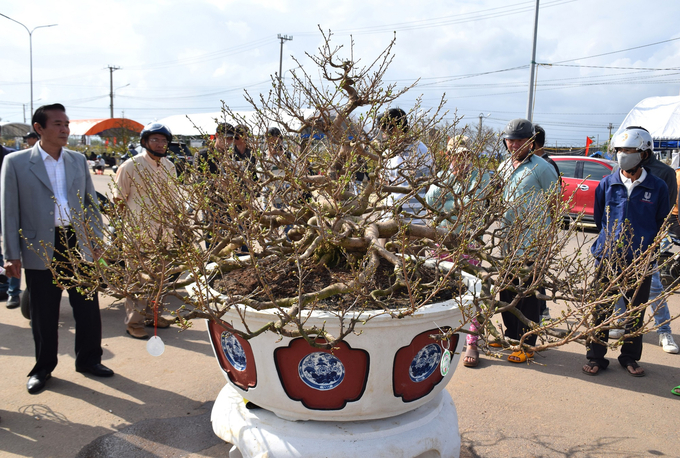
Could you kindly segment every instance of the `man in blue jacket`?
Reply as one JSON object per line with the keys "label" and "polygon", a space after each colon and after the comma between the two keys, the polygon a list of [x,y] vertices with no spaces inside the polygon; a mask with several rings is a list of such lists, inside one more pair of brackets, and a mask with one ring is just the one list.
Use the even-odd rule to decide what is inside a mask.
{"label": "man in blue jacket", "polygon": [[[594,219],[600,233],[590,250],[600,264],[596,282],[604,284],[610,281],[603,269],[602,261],[606,259],[613,260],[615,269],[617,262],[628,264],[652,245],[670,210],[668,187],[663,180],[647,172],[642,166],[642,162],[652,154],[653,142],[651,135],[645,129],[633,128],[620,133],[613,141],[620,170],[602,179],[595,192]],[[624,340],[618,360],[630,375],[638,377],[646,375],[644,371],[637,363],[641,358],[642,346],[642,335]],[[608,346],[592,341],[588,344],[586,357],[589,361],[582,369],[587,375],[595,375],[607,368],[609,361],[605,358]],[[624,301],[633,309],[648,301],[651,282],[651,274],[642,281],[639,287],[625,292]],[[626,327],[627,333],[636,332],[644,322],[644,308],[632,315]],[[604,307],[595,312],[595,326],[601,324],[611,314],[611,307]],[[596,337],[602,342],[607,343],[609,331],[605,330]]]}

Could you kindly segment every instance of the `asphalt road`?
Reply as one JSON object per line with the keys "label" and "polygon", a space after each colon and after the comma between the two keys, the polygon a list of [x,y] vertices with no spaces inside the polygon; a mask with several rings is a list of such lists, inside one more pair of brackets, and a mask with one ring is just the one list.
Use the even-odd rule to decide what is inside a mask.
{"label": "asphalt road", "polygon": [[[226,457],[231,446],[213,435],[209,418],[210,407],[225,382],[212,353],[203,322],[181,333],[173,329],[158,330],[167,347],[161,357],[150,357],[143,342],[125,335],[122,304],[102,296],[104,363],[117,373],[112,379],[99,379],[74,372],[74,324],[68,301],[62,300],[59,363],[46,390],[36,396],[26,393],[26,376],[33,364],[33,345],[28,321],[17,311],[0,307],[0,457]],[[582,374],[580,367],[586,362],[582,345],[572,344],[539,354],[533,364],[511,364],[504,359],[482,356],[479,368],[465,368],[460,364],[447,388],[456,403],[463,446],[461,457],[505,458],[510,457],[680,457],[680,440],[677,426],[680,398],[671,394],[669,389],[680,384],[680,355],[665,354],[658,345],[655,333],[645,336],[642,363],[648,375],[642,378],[631,377],[615,362],[616,353],[611,353],[611,368],[595,378]],[[106,193],[108,176],[93,176],[98,190]],[[676,294],[670,301],[671,314],[680,315],[680,299]],[[680,342],[680,324],[674,323],[674,337]],[[551,310],[557,311],[559,304],[549,304]]]}

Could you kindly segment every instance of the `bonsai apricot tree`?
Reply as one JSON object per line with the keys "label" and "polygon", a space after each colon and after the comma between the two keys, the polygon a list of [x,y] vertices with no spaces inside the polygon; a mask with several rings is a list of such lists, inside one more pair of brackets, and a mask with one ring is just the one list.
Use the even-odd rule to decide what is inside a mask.
{"label": "bonsai apricot tree", "polygon": [[[533,350],[596,338],[618,320],[634,319],[642,308],[629,309],[595,326],[591,318],[596,307],[608,307],[625,291],[634,290],[654,268],[658,241],[631,264],[607,263],[615,281],[601,288],[592,288],[596,267],[587,250],[587,236],[574,224],[563,228],[571,203],[562,201],[558,186],[537,199],[528,197],[509,202],[503,198],[505,183],[493,171],[497,165],[480,145],[498,144],[498,140],[468,135],[466,167],[458,170],[449,165],[460,144],[446,150],[449,138],[464,140],[467,132],[443,110],[445,98],[434,108],[424,109],[419,105],[397,110],[400,99],[416,85],[400,87],[383,79],[394,57],[395,39],[367,65],[354,56],[354,46],[334,46],[331,34],[323,34],[323,44],[292,72],[292,83],[277,96],[279,81],[274,77],[269,94],[245,95],[255,114],[245,119],[225,106],[220,121],[248,126],[248,157],[210,147],[207,161],[197,161],[181,180],[161,180],[150,176],[136,183],[149,198],[139,203],[144,210],[136,215],[122,206],[108,207],[105,243],[90,234],[85,243],[104,251],[102,261],[90,262],[71,252],[81,268],[74,273],[53,270],[58,282],[75,281],[86,291],[100,290],[111,296],[145,298],[162,308],[166,297],[177,296],[185,305],[176,313],[183,328],[196,318],[220,319],[226,311],[240,304],[256,310],[273,309],[271,322],[252,329],[246,312],[240,312],[246,331],[235,331],[247,340],[265,332],[304,337],[311,344],[330,348],[349,334],[361,332],[361,324],[372,318],[363,312],[375,309],[396,319],[407,319],[425,305],[445,299],[461,306],[464,318],[455,332],[469,332],[466,325],[474,316],[483,325],[476,333],[503,339],[493,317],[500,312],[513,313],[528,326],[520,340],[504,339],[506,345],[518,350],[531,333],[540,336]],[[558,303],[560,313],[547,323],[530,322],[517,307],[520,299],[532,295]],[[305,324],[308,311],[330,310],[340,323],[339,332]],[[518,294],[510,304],[499,300],[497,292],[510,289]],[[283,134],[275,140],[264,135],[274,125]],[[522,214],[509,226],[504,217],[509,211]],[[648,332],[654,326],[650,317],[637,333]],[[425,198],[433,190],[438,190],[439,200]],[[193,295],[187,295],[183,287],[193,283]]]}

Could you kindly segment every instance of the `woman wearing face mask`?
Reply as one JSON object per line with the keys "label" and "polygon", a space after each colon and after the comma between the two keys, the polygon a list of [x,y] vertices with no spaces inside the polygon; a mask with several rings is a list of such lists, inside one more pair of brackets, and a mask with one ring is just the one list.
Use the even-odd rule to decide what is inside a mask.
{"label": "woman wearing face mask", "polygon": [[[653,150],[653,140],[648,131],[639,127],[630,127],[615,137],[613,141],[620,170],[604,178],[597,187],[595,194],[594,217],[597,228],[600,232],[591,249],[600,266],[603,258],[612,261],[617,270],[621,270],[652,244],[670,210],[668,187],[663,180],[647,172],[640,164],[651,155]],[[636,363],[641,359],[642,335],[624,340],[618,360],[630,375],[637,377],[645,375],[644,370]],[[606,358],[607,346],[592,341],[588,343],[586,356],[589,361],[582,369],[587,375],[596,375],[610,364]],[[651,274],[643,280],[641,287],[625,292],[624,297],[627,307],[634,308],[648,301],[651,282]],[[644,323],[644,308],[629,317],[626,332],[634,332]],[[610,270],[598,269],[594,287],[615,282]],[[600,307],[595,314],[595,325],[599,325],[611,315],[613,303]],[[599,340],[606,343],[610,332],[606,330],[597,336]]]}

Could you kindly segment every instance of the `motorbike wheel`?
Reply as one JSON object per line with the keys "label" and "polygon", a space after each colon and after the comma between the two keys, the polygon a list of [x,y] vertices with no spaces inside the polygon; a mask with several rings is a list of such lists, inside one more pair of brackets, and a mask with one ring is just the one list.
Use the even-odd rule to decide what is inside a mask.
{"label": "motorbike wheel", "polygon": [[20,308],[21,312],[24,317],[25,318],[30,320],[29,296],[28,290],[24,290],[21,294],[20,301]]}
{"label": "motorbike wheel", "polygon": [[680,277],[680,259],[676,259],[672,264],[669,269],[669,273],[671,278],[671,283]]}

